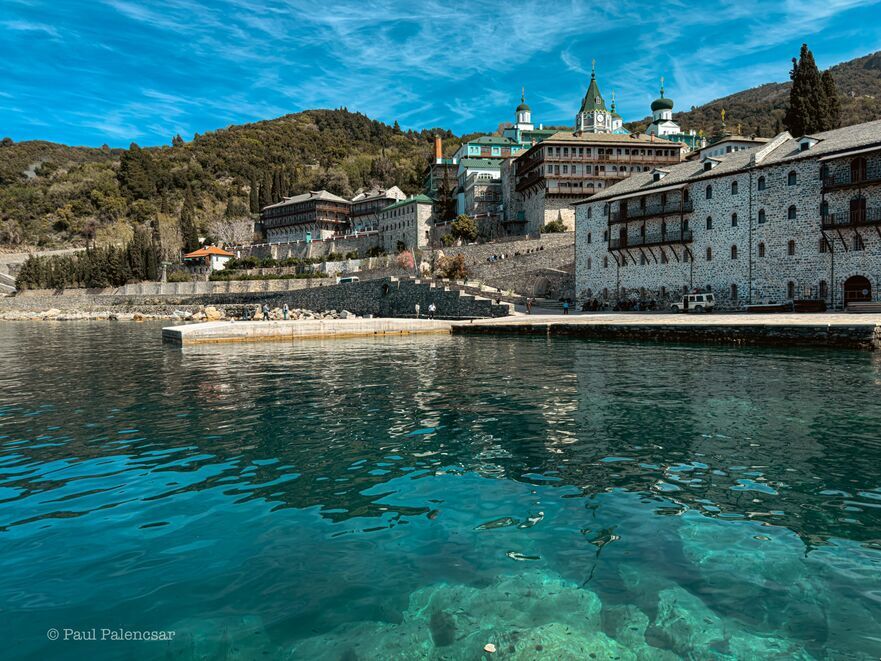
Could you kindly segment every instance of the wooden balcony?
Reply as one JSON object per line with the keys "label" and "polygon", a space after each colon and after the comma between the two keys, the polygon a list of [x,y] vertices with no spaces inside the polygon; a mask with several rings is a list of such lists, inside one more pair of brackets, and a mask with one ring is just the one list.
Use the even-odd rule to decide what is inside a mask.
{"label": "wooden balcony", "polygon": [[635,220],[643,220],[651,218],[658,218],[667,216],[680,215],[693,212],[693,202],[689,200],[683,203],[670,204],[663,206],[650,206],[633,210],[621,211],[611,211],[609,219],[609,224],[619,223],[623,223]]}
{"label": "wooden balcony", "polygon": [[828,192],[834,190],[853,188],[859,188],[870,185],[875,185],[881,183],[881,171],[869,172],[854,172],[847,170],[823,178],[823,191]]}
{"label": "wooden balcony", "polygon": [[685,230],[678,232],[668,232],[635,237],[628,237],[624,239],[616,238],[609,239],[609,250],[623,250],[632,248],[651,247],[668,245],[685,244],[693,241],[693,234],[691,230]]}
{"label": "wooden balcony", "polygon": [[821,217],[822,230],[831,230],[867,226],[876,226],[881,225],[881,208],[871,208],[867,209],[840,213],[834,213]]}

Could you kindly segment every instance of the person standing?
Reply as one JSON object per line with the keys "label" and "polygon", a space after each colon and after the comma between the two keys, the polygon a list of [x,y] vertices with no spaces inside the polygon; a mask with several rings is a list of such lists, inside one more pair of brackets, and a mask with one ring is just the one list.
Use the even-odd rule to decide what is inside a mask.
{"label": "person standing", "polygon": [[434,303],[435,302],[431,302],[428,307],[428,318],[432,320],[434,319],[434,316],[436,311],[436,307]]}
{"label": "person standing", "polygon": [[568,316],[569,312],[569,303],[568,299],[567,299],[563,301],[563,314]]}
{"label": "person standing", "polygon": [[270,318],[270,309],[268,305],[269,304],[264,303],[262,308],[263,314],[263,320],[267,322]]}
{"label": "person standing", "polygon": [[415,315],[416,319],[419,319],[420,317],[420,305],[421,304],[417,303],[415,305]]}
{"label": "person standing", "polygon": [[286,302],[283,306],[282,310],[283,314],[283,319],[286,320],[288,319],[289,311],[289,307],[287,303]]}
{"label": "person standing", "polygon": [[526,306],[527,314],[531,316],[532,303],[532,299],[529,297],[527,297],[526,302]]}

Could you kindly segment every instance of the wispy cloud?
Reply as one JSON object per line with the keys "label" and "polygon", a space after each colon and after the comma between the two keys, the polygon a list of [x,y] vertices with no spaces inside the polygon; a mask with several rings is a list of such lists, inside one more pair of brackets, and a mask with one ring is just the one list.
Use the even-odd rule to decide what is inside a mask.
{"label": "wispy cloud", "polygon": [[[0,88],[15,101],[15,110],[0,107],[0,123],[17,138],[44,137],[80,143],[167,142],[176,132],[184,135],[314,107],[346,107],[389,122],[397,119],[406,129],[444,125],[459,132],[494,129],[500,121],[510,120],[524,84],[536,123],[570,123],[586,87],[593,58],[604,94],[617,91],[618,109],[627,119],[645,116],[661,75],[680,109],[768,81],[785,79],[789,60],[803,40],[809,40],[820,62],[828,64],[881,47],[878,0],[784,0],[774,5],[763,0],[718,0],[710,10],[699,0],[670,0],[662,3],[625,0],[609,3],[473,0],[467,4],[428,0],[338,0],[325,6],[310,0],[101,0],[89,4],[7,0],[0,24]],[[35,132],[33,120],[51,118],[49,134]]]}

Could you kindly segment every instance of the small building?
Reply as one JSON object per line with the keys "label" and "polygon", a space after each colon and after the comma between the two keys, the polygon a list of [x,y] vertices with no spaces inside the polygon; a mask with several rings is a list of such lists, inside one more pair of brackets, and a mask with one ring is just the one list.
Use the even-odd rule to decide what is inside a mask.
{"label": "small building", "polygon": [[213,271],[217,271],[224,270],[226,263],[236,255],[232,253],[214,246],[205,246],[183,256],[183,260],[185,265],[192,270],[199,273],[209,273]]}
{"label": "small building", "polygon": [[646,129],[646,134],[663,138],[670,141],[680,143],[686,146],[687,151],[691,152],[699,150],[706,146],[707,142],[705,138],[693,130],[684,133],[680,126],[673,118],[674,101],[665,96],[663,83],[665,79],[661,78],[660,96],[651,103],[652,121]]}
{"label": "small building", "polygon": [[389,205],[406,198],[406,194],[395,185],[387,189],[377,188],[359,193],[351,199],[350,231],[355,233],[369,231],[374,231],[378,229],[379,212]]}
{"label": "small building", "polygon": [[379,213],[379,228],[383,249],[388,253],[393,254],[406,249],[416,249],[426,247],[431,240],[433,200],[425,195],[418,195],[390,204]]}

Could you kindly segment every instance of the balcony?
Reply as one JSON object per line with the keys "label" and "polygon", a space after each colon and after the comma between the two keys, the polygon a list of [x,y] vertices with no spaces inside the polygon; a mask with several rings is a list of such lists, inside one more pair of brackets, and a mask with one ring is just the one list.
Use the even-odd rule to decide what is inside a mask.
{"label": "balcony", "polygon": [[823,178],[823,188],[824,192],[833,190],[860,187],[868,185],[881,183],[881,170],[872,172],[865,172],[846,170]]}
{"label": "balcony", "polygon": [[614,211],[610,213],[609,224],[620,223],[636,220],[641,220],[656,217],[662,217],[672,215],[678,215],[693,212],[693,202],[689,200],[682,204],[678,203],[670,204],[663,206],[650,206],[633,210],[621,211]]}
{"label": "balcony", "polygon": [[652,234],[647,234],[646,236],[628,237],[624,240],[620,239],[610,239],[609,244],[609,250],[619,250],[642,247],[651,247],[668,245],[689,243],[693,241],[693,235],[691,230],[684,230],[680,232],[671,232]]}
{"label": "balcony", "polygon": [[829,214],[821,218],[822,229],[827,230],[833,230],[842,228],[881,225],[881,208],[870,208],[846,212]]}

